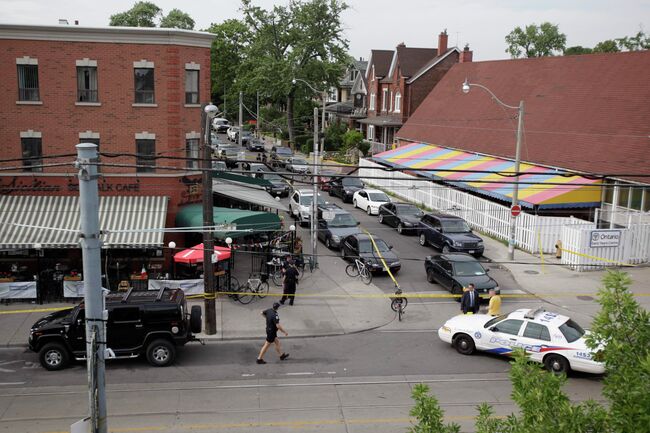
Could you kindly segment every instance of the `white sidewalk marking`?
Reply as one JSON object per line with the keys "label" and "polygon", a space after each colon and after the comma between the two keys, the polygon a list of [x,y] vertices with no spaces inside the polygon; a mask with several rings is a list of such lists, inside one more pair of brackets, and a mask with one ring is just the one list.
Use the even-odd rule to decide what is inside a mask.
{"label": "white sidewalk marking", "polygon": [[294,376],[305,375],[313,375],[316,373],[312,372],[297,372],[293,373],[286,373],[286,375]]}

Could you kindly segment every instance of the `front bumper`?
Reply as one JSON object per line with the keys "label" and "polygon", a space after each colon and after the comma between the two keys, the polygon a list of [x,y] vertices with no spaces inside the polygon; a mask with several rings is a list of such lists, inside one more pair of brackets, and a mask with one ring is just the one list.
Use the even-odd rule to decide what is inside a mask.
{"label": "front bumper", "polygon": [[484,251],[484,245],[480,245],[476,247],[471,248],[473,247],[458,246],[452,245],[449,247],[452,252],[457,252],[466,253],[477,256],[483,255]]}
{"label": "front bumper", "polygon": [[[381,261],[377,262],[374,262],[370,264],[366,262],[366,264],[371,271],[372,272],[380,272],[385,271],[384,265],[383,265]],[[398,272],[401,268],[401,263],[399,262],[395,262],[393,263],[387,264],[391,272]]]}

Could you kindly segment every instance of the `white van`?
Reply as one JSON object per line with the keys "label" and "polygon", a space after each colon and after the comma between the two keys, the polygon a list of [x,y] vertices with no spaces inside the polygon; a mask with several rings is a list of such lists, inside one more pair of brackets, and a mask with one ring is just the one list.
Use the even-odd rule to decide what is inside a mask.
{"label": "white van", "polygon": [[227,119],[223,118],[214,118],[212,122],[212,127],[215,131],[220,132],[225,132],[230,126],[229,122]]}

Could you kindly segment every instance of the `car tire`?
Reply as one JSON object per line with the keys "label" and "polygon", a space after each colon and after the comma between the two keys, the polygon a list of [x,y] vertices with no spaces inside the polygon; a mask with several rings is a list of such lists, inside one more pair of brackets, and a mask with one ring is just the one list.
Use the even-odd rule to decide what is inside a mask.
{"label": "car tire", "polygon": [[570,371],[570,367],[569,363],[567,359],[560,355],[554,354],[548,354],[544,359],[544,365],[547,370],[552,373],[557,374],[566,374]]}
{"label": "car tire", "polygon": [[397,227],[397,231],[400,235],[404,234],[404,231],[402,223],[398,223]]}
{"label": "car tire", "polygon": [[426,236],[424,233],[420,233],[419,236],[419,244],[422,246],[427,246],[427,243]]}
{"label": "car tire", "polygon": [[190,329],[193,334],[197,334],[201,332],[202,328],[202,311],[200,306],[195,305],[191,307],[190,318]]}
{"label": "car tire", "polygon": [[329,238],[326,238],[325,242],[325,246],[329,249],[333,249],[332,245],[331,244],[331,238],[327,237]]}
{"label": "car tire", "polygon": [[175,346],[170,341],[163,339],[158,339],[153,341],[147,346],[146,353],[147,360],[152,366],[163,367],[170,365],[174,361],[176,353]]}
{"label": "car tire", "polygon": [[450,249],[448,245],[444,245],[442,249],[442,253],[444,254],[448,254],[450,253]]}
{"label": "car tire", "polygon": [[432,284],[435,284],[436,282],[435,276],[433,271],[430,269],[426,271],[426,273],[427,281]]}
{"label": "car tire", "polygon": [[368,216],[369,214],[369,216],[372,215],[371,207],[369,205],[366,210]]}
{"label": "car tire", "polygon": [[378,217],[378,221],[380,224],[384,224],[384,221],[383,214],[380,213]]}
{"label": "car tire", "polygon": [[465,334],[460,334],[454,338],[453,342],[456,349],[458,353],[465,355],[471,355],[475,349],[475,345],[473,339],[469,335]]}
{"label": "car tire", "polygon": [[39,361],[44,368],[49,371],[55,371],[64,369],[69,365],[70,359],[70,355],[66,347],[60,343],[52,342],[44,345],[39,352]]}
{"label": "car tire", "polygon": [[341,258],[345,260],[346,260],[346,257],[344,248],[341,246],[340,252],[341,254]]}
{"label": "car tire", "polygon": [[330,190],[332,189],[328,190],[328,194],[330,197],[334,196],[334,194],[332,190]]}
{"label": "car tire", "polygon": [[353,207],[355,208],[359,207],[357,205],[357,200],[355,200],[357,199],[353,200]]}

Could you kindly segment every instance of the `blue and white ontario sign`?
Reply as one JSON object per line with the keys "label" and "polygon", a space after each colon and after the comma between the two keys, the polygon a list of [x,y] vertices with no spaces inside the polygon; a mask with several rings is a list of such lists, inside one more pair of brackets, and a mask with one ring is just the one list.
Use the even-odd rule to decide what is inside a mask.
{"label": "blue and white ontario sign", "polygon": [[622,235],[622,230],[592,230],[590,237],[590,248],[605,247],[619,247]]}

